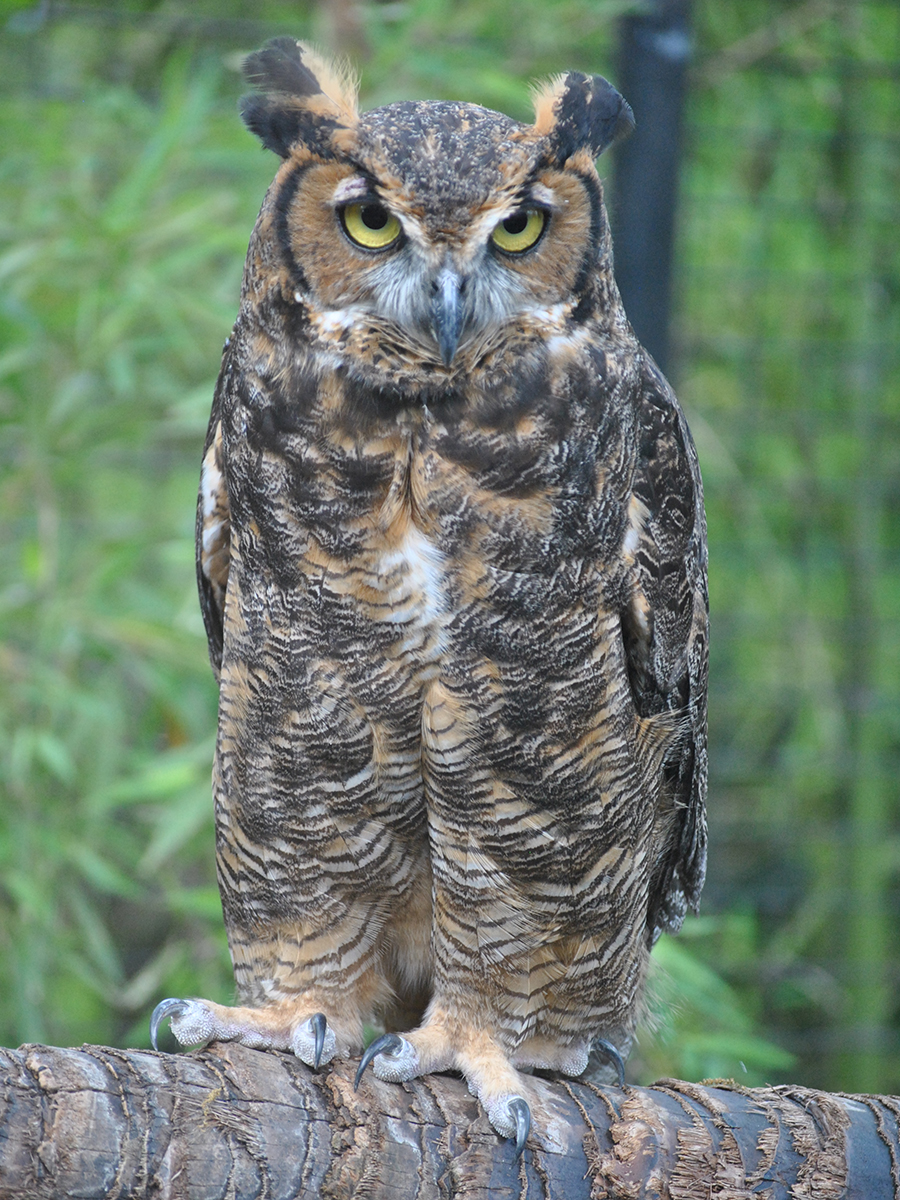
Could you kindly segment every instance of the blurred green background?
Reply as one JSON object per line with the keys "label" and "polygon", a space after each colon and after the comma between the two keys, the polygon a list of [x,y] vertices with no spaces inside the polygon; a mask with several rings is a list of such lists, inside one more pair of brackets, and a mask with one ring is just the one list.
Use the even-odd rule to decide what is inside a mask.
{"label": "blurred green background", "polygon": [[[637,6],[612,0],[477,0],[339,3],[131,0],[91,5],[4,2],[0,15],[0,1042],[146,1044],[148,1012],[162,996],[199,994],[228,1002],[233,989],[214,875],[209,779],[217,701],[193,584],[193,510],[201,447],[222,343],[234,319],[246,242],[274,165],[236,117],[240,55],[287,32],[348,53],[361,68],[364,106],[417,97],[460,97],[529,118],[528,81],[572,67],[616,77],[617,21]],[[712,610],[710,872],[702,915],[656,949],[650,1014],[628,1071],[640,1083],[664,1074],[795,1082],[832,1089],[900,1092],[900,826],[900,248],[900,7],[891,1],[697,0],[679,209],[670,371],[698,443],[707,492]]]}

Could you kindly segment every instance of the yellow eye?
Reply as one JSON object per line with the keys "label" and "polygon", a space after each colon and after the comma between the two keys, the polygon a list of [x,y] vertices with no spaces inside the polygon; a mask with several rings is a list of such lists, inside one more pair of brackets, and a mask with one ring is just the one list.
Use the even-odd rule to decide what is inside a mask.
{"label": "yellow eye", "polygon": [[372,202],[359,202],[346,205],[340,213],[344,228],[351,240],[364,248],[372,250],[381,250],[391,245],[399,237],[401,230],[400,222],[381,204]]}
{"label": "yellow eye", "polygon": [[512,214],[497,225],[492,234],[493,243],[505,252],[518,253],[529,249],[536,244],[544,229],[547,215],[540,209],[522,209]]}

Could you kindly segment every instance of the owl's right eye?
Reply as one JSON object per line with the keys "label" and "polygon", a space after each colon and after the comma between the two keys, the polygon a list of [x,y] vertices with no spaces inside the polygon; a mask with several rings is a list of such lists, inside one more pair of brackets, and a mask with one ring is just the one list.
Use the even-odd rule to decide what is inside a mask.
{"label": "owl's right eye", "polygon": [[544,231],[547,221],[546,213],[539,209],[522,209],[512,214],[496,226],[491,236],[494,244],[502,250],[510,254],[519,254],[534,247]]}
{"label": "owl's right eye", "polygon": [[355,202],[345,206],[339,211],[344,230],[352,241],[363,248],[371,250],[382,250],[393,244],[400,237],[401,229],[399,221],[383,205],[373,202]]}

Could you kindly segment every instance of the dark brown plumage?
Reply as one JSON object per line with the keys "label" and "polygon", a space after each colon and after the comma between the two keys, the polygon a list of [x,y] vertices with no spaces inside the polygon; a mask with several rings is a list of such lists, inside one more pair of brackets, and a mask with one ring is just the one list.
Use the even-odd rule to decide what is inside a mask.
{"label": "dark brown plumage", "polygon": [[183,1043],[234,1036],[252,1045],[289,1048],[312,1064],[362,1049],[362,1022],[375,1018],[404,1037],[380,1042],[369,1057],[385,1079],[456,1067],[463,1071],[500,1133],[525,1138],[529,1084],[518,1068],[583,1072],[594,1038],[628,1053],[651,943],[697,905],[705,864],[706,549],[700,477],[690,435],[673,393],[630,330],[613,280],[609,232],[593,158],[631,122],[629,107],[605,80],[571,73],[538,93],[533,127],[463,103],[405,103],[359,115],[347,83],[300,44],[281,38],[248,60],[248,74],[263,92],[243,102],[246,122],[283,159],[250,242],[239,316],[224,354],[205,453],[198,516],[200,594],[221,695],[214,782],[220,887],[242,1008],[169,1000],[158,1008]]}

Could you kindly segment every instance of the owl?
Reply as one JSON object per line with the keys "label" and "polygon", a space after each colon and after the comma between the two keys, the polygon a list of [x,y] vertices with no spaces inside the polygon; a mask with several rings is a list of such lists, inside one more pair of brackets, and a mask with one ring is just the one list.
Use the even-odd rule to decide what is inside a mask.
{"label": "owl", "polygon": [[225,347],[202,465],[197,524],[198,583],[220,699],[213,782],[218,876],[239,1005],[169,998],[152,1015],[152,1039],[165,1018],[182,1045],[232,1038],[252,1047],[288,1050],[312,1066],[363,1052],[365,1023],[384,1028],[359,1063],[393,1082],[451,1069],[462,1073],[498,1133],[523,1147],[539,1102],[529,1076],[536,1068],[579,1076],[597,1050],[619,1070],[633,1038],[651,944],[697,906],[705,868],[707,610],[705,528],[697,455],[676,397],[629,327],[614,281],[610,233],[594,159],[633,123],[629,106],[604,78],[569,72],[536,91],[533,125],[464,102],[398,103],[359,114],[349,79],[300,42],[279,37],[245,62],[256,93],[242,100],[243,121],[282,160],[251,237],[237,321]]}

